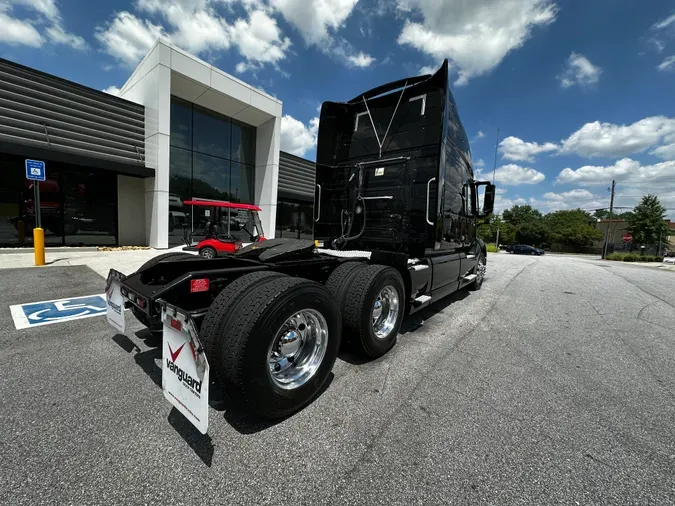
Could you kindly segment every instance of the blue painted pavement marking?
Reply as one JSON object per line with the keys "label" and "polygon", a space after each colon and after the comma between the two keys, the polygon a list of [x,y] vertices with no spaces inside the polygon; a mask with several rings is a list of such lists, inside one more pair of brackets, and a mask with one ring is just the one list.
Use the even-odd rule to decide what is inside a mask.
{"label": "blue painted pavement marking", "polygon": [[54,300],[15,305],[10,306],[10,311],[12,315],[16,329],[21,329],[102,315],[106,314],[106,299],[105,294],[89,296],[66,298]]}

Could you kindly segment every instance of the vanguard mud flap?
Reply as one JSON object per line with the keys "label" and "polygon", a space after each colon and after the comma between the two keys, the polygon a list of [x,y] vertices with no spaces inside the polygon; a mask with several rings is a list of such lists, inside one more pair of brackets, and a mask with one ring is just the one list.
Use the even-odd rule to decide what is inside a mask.
{"label": "vanguard mud flap", "polygon": [[202,345],[193,322],[189,315],[160,299],[161,313],[161,318],[163,326],[162,351],[162,387],[165,398],[189,420],[202,434],[206,433],[208,428],[209,388],[209,365]]}

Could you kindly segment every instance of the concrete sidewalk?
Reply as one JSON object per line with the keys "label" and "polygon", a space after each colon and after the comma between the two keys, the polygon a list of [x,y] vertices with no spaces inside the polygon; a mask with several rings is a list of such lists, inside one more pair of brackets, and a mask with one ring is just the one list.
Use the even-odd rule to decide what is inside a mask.
{"label": "concrete sidewalk", "polygon": [[86,265],[105,279],[111,267],[125,274],[129,274],[135,271],[144,263],[155,256],[172,251],[182,251],[182,245],[171,249],[163,250],[148,249],[144,250],[118,251],[83,251],[76,248],[66,248],[46,252],[46,265],[42,267],[34,267],[34,253],[14,253],[10,254],[0,253],[0,269],[31,267],[38,269],[47,269],[51,266],[78,265]]}

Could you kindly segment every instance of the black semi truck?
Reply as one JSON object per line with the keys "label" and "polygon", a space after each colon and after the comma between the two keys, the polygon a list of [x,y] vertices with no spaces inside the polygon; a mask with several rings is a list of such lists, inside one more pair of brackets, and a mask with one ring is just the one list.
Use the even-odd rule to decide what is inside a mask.
{"label": "black semi truck", "polygon": [[166,397],[204,433],[208,423],[208,387],[225,388],[232,400],[242,408],[264,417],[279,418],[293,413],[311,401],[328,378],[342,343],[367,357],[380,357],[395,345],[403,318],[458,290],[481,288],[486,268],[486,247],[476,234],[477,222],[491,214],[496,190],[492,183],[474,180],[469,143],[448,84],[448,61],[433,75],[416,76],[377,87],[346,102],[326,102],[322,105],[317,145],[314,241],[273,239],[250,245],[227,257],[204,259],[188,253],[172,252],[153,258],[129,277],[111,269],[107,285],[109,321],[123,331],[125,306],[151,331],[163,333],[163,388]]}

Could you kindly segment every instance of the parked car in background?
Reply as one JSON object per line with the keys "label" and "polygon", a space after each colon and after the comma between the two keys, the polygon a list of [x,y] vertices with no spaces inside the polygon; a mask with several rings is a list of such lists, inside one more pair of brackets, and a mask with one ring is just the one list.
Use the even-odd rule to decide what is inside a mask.
{"label": "parked car in background", "polygon": [[664,255],[663,262],[665,264],[671,264],[675,265],[675,252],[668,252]]}
{"label": "parked car in background", "polygon": [[544,249],[535,248],[531,246],[525,245],[511,245],[506,248],[506,251],[510,253],[517,254],[535,255],[539,256],[544,254]]}

